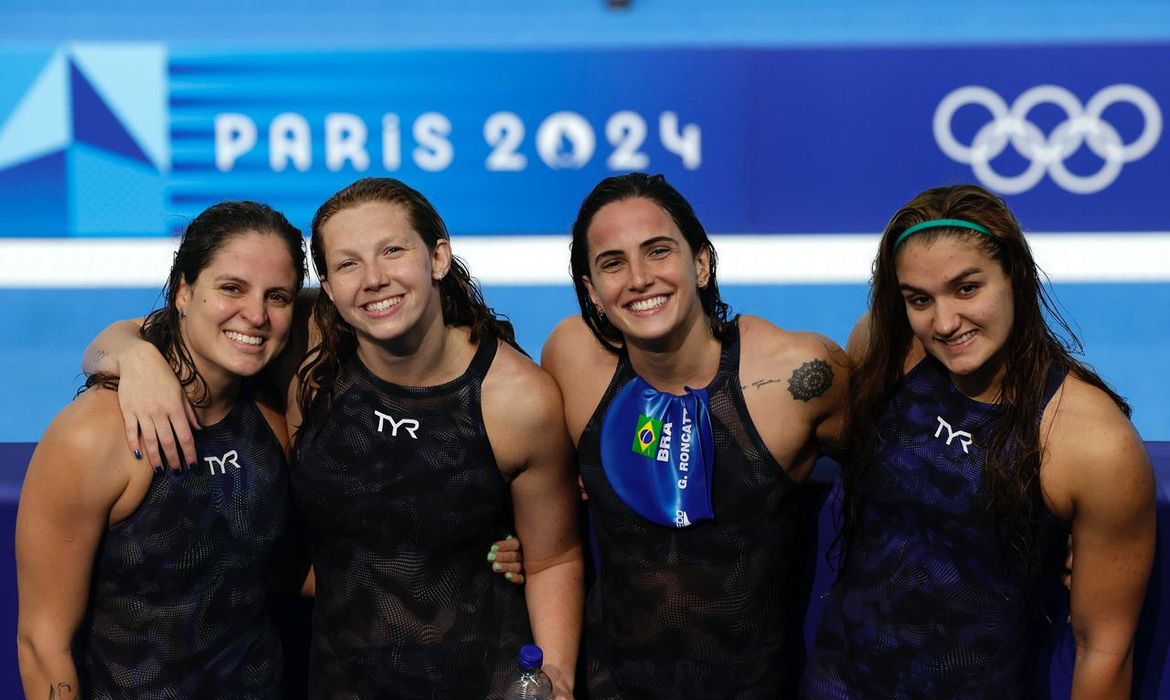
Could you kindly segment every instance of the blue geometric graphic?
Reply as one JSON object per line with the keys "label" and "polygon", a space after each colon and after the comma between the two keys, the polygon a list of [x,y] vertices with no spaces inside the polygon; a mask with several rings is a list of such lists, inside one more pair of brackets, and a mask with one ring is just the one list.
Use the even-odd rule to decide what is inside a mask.
{"label": "blue geometric graphic", "polygon": [[70,93],[74,123],[73,134],[74,142],[84,142],[150,165],[150,160],[75,65],[70,62]]}
{"label": "blue geometric graphic", "polygon": [[26,68],[37,58],[26,53],[14,57],[14,62],[27,70],[0,83],[0,104],[14,104],[8,115],[0,115],[0,205],[17,214],[0,219],[0,236],[130,236],[163,234],[165,217],[165,174],[169,169],[168,120],[166,86],[166,53],[156,44],[81,44],[62,47],[43,58],[40,70],[30,75]]}

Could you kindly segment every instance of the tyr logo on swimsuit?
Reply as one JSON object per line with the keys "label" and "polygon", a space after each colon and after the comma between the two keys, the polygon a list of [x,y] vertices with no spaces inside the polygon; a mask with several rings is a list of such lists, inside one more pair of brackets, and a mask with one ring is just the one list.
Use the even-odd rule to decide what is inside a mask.
{"label": "tyr logo on swimsuit", "polygon": [[210,473],[213,475],[217,473],[217,466],[219,474],[226,474],[226,465],[230,465],[238,469],[242,468],[238,461],[238,451],[232,450],[219,457],[204,457],[204,461],[208,464]]}
{"label": "tyr logo on swimsuit", "polygon": [[397,421],[388,415],[375,410],[374,413],[378,420],[378,432],[384,432],[385,423],[390,423],[391,437],[397,437],[398,429],[402,428],[409,434],[412,439],[417,439],[416,431],[420,428],[420,424],[418,420],[410,418],[404,418]]}
{"label": "tyr logo on swimsuit", "polygon": [[960,444],[965,454],[969,453],[968,447],[972,444],[973,438],[970,433],[962,430],[955,431],[949,423],[940,416],[937,417],[939,425],[933,437],[940,437],[944,427],[947,432],[946,445],[950,445],[955,438],[959,438]]}

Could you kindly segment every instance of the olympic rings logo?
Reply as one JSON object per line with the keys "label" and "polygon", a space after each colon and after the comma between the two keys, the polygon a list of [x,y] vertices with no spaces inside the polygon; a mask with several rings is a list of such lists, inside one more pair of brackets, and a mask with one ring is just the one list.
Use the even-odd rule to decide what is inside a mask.
{"label": "olympic rings logo", "polygon": [[[1116,180],[1124,164],[1138,160],[1148,154],[1158,142],[1162,128],[1162,116],[1157,102],[1144,90],[1132,84],[1115,84],[1100,90],[1083,106],[1070,91],[1055,85],[1040,85],[1024,91],[1010,107],[998,94],[983,86],[965,86],[951,92],[937,106],[933,121],[933,132],[940,149],[955,161],[971,165],[975,175],[984,185],[1003,194],[1018,194],[1031,189],[1048,173],[1059,186],[1074,194],[1090,194],[1103,190]],[[1116,128],[1102,118],[1103,112],[1113,104],[1130,103],[1140,111],[1144,125],[1141,134],[1131,143],[1124,143]],[[955,112],[966,105],[983,106],[993,119],[977,131],[970,145],[962,145],[953,135],[951,124]],[[1033,108],[1046,102],[1062,108],[1068,117],[1047,135],[1026,117]],[[992,168],[991,163],[1009,144],[1030,163],[1023,173],[1013,176],[1003,176]],[[1078,151],[1084,144],[1104,162],[1097,172],[1084,176],[1071,173],[1064,161]]]}

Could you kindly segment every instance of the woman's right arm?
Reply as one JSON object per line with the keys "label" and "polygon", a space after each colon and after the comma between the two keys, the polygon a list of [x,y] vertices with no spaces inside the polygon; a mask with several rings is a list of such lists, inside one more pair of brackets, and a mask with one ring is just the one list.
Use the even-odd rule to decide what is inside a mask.
{"label": "woman's right arm", "polygon": [[146,456],[157,472],[165,462],[173,469],[192,466],[197,460],[192,429],[200,427],[194,411],[172,368],[155,346],[143,339],[139,331],[143,319],[118,321],[103,330],[87,347],[83,357],[83,370],[87,375],[102,372],[119,376],[118,398],[127,442],[136,459]]}
{"label": "woman's right arm", "polygon": [[[72,639],[87,606],[94,556],[109,520],[111,509],[125,491],[128,481],[125,462],[129,460],[116,437],[117,422],[93,414],[102,408],[83,398],[63,412],[46,431],[28,467],[18,507],[15,545],[19,608],[17,635],[18,657],[24,692],[29,699],[82,697],[71,652]],[[112,396],[105,407],[112,408]]]}

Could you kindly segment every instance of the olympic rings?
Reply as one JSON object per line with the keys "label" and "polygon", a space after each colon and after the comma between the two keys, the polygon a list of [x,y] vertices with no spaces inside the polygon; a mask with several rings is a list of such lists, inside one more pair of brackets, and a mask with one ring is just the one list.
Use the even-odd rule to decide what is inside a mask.
{"label": "olympic rings", "polygon": [[[1100,90],[1083,107],[1077,97],[1064,88],[1054,85],[1040,85],[1024,91],[1010,107],[997,93],[983,86],[965,86],[952,91],[937,106],[933,120],[933,134],[941,150],[955,161],[971,165],[975,176],[986,186],[1003,194],[1017,194],[1032,189],[1047,173],[1063,189],[1076,194],[1090,194],[1103,190],[1116,180],[1124,164],[1138,160],[1148,154],[1158,142],[1162,129],[1162,116],[1158,104],[1148,92],[1132,84],[1115,84]],[[1143,119],[1143,130],[1136,140],[1126,145],[1114,126],[1102,119],[1103,112],[1112,105],[1124,101],[1139,109]],[[954,115],[960,108],[972,104],[986,108],[992,119],[977,131],[970,145],[962,145],[953,135],[951,124]],[[1034,107],[1048,103],[1061,108],[1068,116],[1047,135],[1026,117]],[[1085,176],[1077,175],[1066,169],[1065,160],[1078,151],[1084,145],[1104,162],[1098,172]],[[1010,145],[1030,163],[1019,175],[1005,176],[992,169],[991,162]]]}

